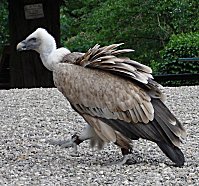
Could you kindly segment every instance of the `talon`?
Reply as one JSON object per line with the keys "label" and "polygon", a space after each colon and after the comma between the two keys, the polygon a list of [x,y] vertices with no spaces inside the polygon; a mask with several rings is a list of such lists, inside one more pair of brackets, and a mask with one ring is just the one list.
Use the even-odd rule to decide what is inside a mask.
{"label": "talon", "polygon": [[120,160],[109,163],[107,164],[111,166],[114,165],[121,165],[119,166],[124,165],[126,164],[127,165],[131,165],[136,163],[137,162],[133,159],[132,158],[130,154],[126,154],[128,155],[124,155],[122,158],[121,160],[120,158]]}
{"label": "talon", "polygon": [[73,147],[74,149],[74,153],[76,157],[77,155],[77,146],[82,142],[84,141],[80,140],[78,135],[76,134],[75,134],[70,138],[72,139],[64,140],[48,140],[48,144],[49,143],[52,145],[57,145],[61,147],[62,148],[66,148]]}
{"label": "talon", "polygon": [[128,165],[131,165],[137,163],[137,162],[132,156],[132,150],[130,147],[129,149],[121,148],[121,151],[123,156],[121,160],[114,162],[113,162],[108,165],[126,165],[124,164]]}
{"label": "talon", "polygon": [[78,145],[84,141],[82,140],[80,140],[78,135],[76,134],[75,133],[72,137],[73,142],[77,143],[75,144]]}
{"label": "talon", "polygon": [[121,148],[122,155],[124,156],[130,154],[132,154],[132,149],[130,147],[129,149]]}

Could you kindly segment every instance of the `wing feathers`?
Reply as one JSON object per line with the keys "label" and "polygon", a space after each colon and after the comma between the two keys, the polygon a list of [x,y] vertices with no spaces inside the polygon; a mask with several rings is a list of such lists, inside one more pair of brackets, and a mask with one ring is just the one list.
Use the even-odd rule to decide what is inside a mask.
{"label": "wing feathers", "polygon": [[135,51],[131,49],[120,49],[122,50],[117,50],[112,52],[112,54],[117,55],[130,52],[131,52]]}
{"label": "wing feathers", "polygon": [[175,117],[162,102],[156,100],[154,101],[155,103],[153,104],[157,104],[157,105],[159,109],[158,109],[155,110],[157,116],[158,114],[158,119],[160,119],[164,121],[167,121],[167,126],[176,136],[180,137],[184,137],[186,136],[186,132],[182,125],[181,124]]}
{"label": "wing feathers", "polygon": [[[119,72],[123,74],[121,75],[127,75],[131,78],[136,80],[142,83],[147,84],[148,77],[152,78],[152,76],[146,74],[151,74],[152,72],[151,68],[125,57],[116,57],[117,55],[134,51],[131,49],[125,49],[117,50],[117,46],[118,47],[124,43],[119,43],[121,44],[115,44],[103,47],[100,48],[100,45],[96,45],[92,48],[89,49],[87,53],[86,53],[80,58],[79,58],[75,64],[85,67],[92,68],[99,68],[104,70],[108,70],[111,72]],[[142,74],[143,71],[143,76]]]}
{"label": "wing feathers", "polygon": [[69,54],[65,56],[63,61],[67,63],[71,63],[82,66],[88,68],[90,68],[101,69],[105,71],[109,71],[111,73],[116,74],[122,77],[127,77],[131,79],[133,81],[140,83],[139,85],[144,87],[150,90],[151,96],[155,98],[156,97],[163,99],[164,98],[163,94],[159,88],[161,86],[157,83],[152,81],[153,77],[151,74],[152,72],[151,68],[145,65],[139,63],[126,57],[117,57],[117,55],[122,54],[127,52],[131,52],[134,50],[128,49],[121,49],[119,50],[116,48],[124,44],[122,43],[118,43],[120,44],[113,44],[108,46],[102,47],[101,47],[97,43],[94,47],[89,49],[85,54],[76,52],[72,53]]}
{"label": "wing feathers", "polygon": [[128,109],[127,114],[129,113],[130,115],[131,120],[132,118],[133,123],[137,123],[138,122],[138,118],[137,118],[135,113],[134,110],[129,110]]}

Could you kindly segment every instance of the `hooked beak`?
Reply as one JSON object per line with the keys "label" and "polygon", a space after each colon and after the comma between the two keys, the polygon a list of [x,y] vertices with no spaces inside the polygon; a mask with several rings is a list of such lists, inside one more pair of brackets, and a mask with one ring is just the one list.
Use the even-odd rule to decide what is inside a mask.
{"label": "hooked beak", "polygon": [[18,52],[19,51],[27,50],[27,48],[26,44],[27,44],[26,40],[21,41],[23,42],[18,43],[16,48]]}

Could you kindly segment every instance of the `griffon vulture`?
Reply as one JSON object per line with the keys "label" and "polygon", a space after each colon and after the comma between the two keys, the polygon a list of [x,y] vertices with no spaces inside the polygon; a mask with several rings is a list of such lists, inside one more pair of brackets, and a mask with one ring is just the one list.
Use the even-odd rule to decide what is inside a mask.
{"label": "griffon vulture", "polygon": [[71,140],[59,143],[67,147],[76,146],[85,140],[90,140],[92,146],[96,145],[101,149],[105,143],[112,142],[121,148],[123,159],[122,163],[126,162],[131,151],[132,145],[132,140],[136,140],[140,138],[146,139],[155,142],[165,154],[169,158],[174,162],[176,166],[183,166],[185,160],[182,152],[179,148],[181,141],[181,137],[184,137],[186,133],[182,125],[164,104],[164,94],[161,92],[159,84],[153,80],[151,68],[126,57],[118,57],[119,54],[134,51],[129,49],[116,49],[122,44],[115,44],[103,47],[96,45],[85,53],[71,52],[65,48],[57,48],[54,38],[44,29],[39,28],[16,46],[18,51],[29,50],[34,50],[39,53],[43,64],[47,69],[53,72],[53,77],[55,85],[58,89],[67,99],[70,103],[73,109],[81,115],[88,124],[81,134],[72,136]]}

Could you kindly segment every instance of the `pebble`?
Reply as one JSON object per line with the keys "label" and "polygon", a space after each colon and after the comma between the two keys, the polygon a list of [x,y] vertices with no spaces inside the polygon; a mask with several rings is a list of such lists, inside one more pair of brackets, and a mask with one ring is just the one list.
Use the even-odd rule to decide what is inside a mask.
{"label": "pebble", "polygon": [[68,138],[75,133],[81,131],[86,124],[79,115],[71,109],[70,105],[58,90],[53,88],[18,89],[0,90],[0,186],[31,185],[35,186],[54,185],[90,185],[94,186],[101,185],[112,185],[116,186],[125,185],[134,185],[138,186],[149,185],[155,186],[168,185],[188,185],[195,186],[199,185],[199,148],[198,144],[199,134],[199,86],[185,86],[183,87],[166,87],[164,91],[168,97],[166,104],[187,129],[187,136],[183,141],[181,148],[185,155],[186,161],[185,165],[181,168],[170,166],[172,163],[161,151],[154,143],[144,140],[134,141],[134,154],[137,164],[123,166],[115,165],[110,166],[109,163],[120,158],[121,154],[118,148],[114,144],[109,144],[101,151],[90,149],[88,141],[83,143],[78,147],[79,157],[72,156],[73,151],[72,147],[68,149],[50,145],[47,141],[52,139],[61,140]]}

